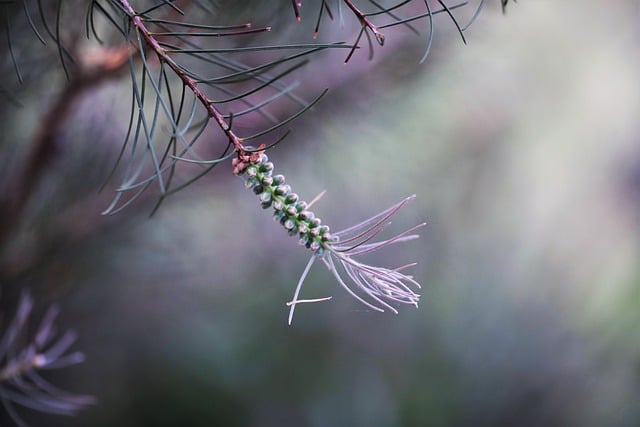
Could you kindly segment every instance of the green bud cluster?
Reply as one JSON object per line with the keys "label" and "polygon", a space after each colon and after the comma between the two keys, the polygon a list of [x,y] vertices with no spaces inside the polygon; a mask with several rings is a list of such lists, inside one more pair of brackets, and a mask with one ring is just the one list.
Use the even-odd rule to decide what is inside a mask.
{"label": "green bud cluster", "polygon": [[320,254],[326,249],[327,244],[333,241],[328,226],[321,224],[321,220],[307,209],[308,205],[305,201],[299,200],[299,196],[291,191],[291,187],[286,183],[283,175],[273,175],[274,164],[268,161],[266,154],[262,153],[258,156],[252,156],[251,162],[244,165],[238,174],[246,175],[245,186],[253,191],[258,197],[263,209],[273,208],[274,220],[280,223],[288,232],[292,236],[299,235],[300,243],[313,251]]}

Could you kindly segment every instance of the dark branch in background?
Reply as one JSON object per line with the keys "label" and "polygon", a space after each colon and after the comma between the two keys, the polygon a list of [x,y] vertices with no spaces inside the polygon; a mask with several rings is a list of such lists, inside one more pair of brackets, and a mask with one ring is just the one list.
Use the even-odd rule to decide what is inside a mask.
{"label": "dark branch in background", "polygon": [[0,242],[4,240],[6,234],[19,216],[42,177],[46,172],[56,153],[57,140],[61,129],[70,115],[77,100],[87,91],[108,80],[117,77],[133,51],[126,46],[117,49],[105,49],[94,57],[94,61],[86,68],[76,68],[73,78],[64,88],[43,118],[34,139],[32,151],[22,172],[14,183],[14,188],[9,191],[10,198],[6,201],[1,213]]}
{"label": "dark branch in background", "polygon": [[[7,196],[0,205],[0,254],[8,242],[9,234],[19,219],[25,207],[56,156],[59,135],[72,114],[77,101],[88,92],[110,80],[119,78],[131,59],[136,58],[140,53],[126,43],[116,47],[98,47],[86,52],[77,52],[71,56],[60,34],[60,25],[62,9],[62,1],[58,1],[56,9],[55,32],[48,25],[42,0],[38,0],[38,7],[42,23],[46,33],[54,43],[67,78],[67,83],[43,116],[33,141],[29,155],[17,177],[10,182]],[[30,14],[26,0],[23,0],[23,8],[30,27],[39,40],[46,46],[47,41],[39,31]],[[87,37],[89,34],[89,27],[93,21],[88,14],[87,19]],[[93,0],[88,13],[93,13],[93,8],[97,2]],[[15,68],[19,67],[17,59],[12,56]],[[181,0],[175,4],[188,3],[188,0]],[[66,64],[65,57],[69,58],[70,65]],[[9,48],[13,49],[10,42]],[[74,57],[78,60],[70,60]]]}

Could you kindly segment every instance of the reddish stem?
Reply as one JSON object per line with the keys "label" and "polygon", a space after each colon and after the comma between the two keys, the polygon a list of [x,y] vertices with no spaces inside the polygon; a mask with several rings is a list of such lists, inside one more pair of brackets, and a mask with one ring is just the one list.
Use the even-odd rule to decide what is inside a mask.
{"label": "reddish stem", "polygon": [[363,26],[370,29],[373,33],[376,39],[380,45],[383,45],[385,39],[384,34],[379,31],[376,25],[371,22],[366,16],[363,12],[362,12],[353,4],[351,0],[343,0],[344,2],[352,11],[360,21]]}
{"label": "reddish stem", "polygon": [[146,42],[155,52],[161,60],[165,62],[193,93],[206,109],[210,117],[214,119],[238,152],[244,152],[245,150],[240,138],[233,132],[221,112],[216,109],[199,87],[196,81],[192,78],[184,73],[169,55],[165,48],[163,48],[145,25],[142,19],[129,4],[128,0],[119,0],[122,7],[130,17],[133,24]]}

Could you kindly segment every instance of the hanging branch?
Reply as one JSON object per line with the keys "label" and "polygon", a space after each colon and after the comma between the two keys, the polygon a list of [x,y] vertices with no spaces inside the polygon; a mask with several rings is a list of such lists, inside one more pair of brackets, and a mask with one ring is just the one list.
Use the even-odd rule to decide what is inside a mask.
{"label": "hanging branch", "polygon": [[[125,148],[129,145],[123,180],[113,201],[103,213],[117,213],[139,197],[155,182],[160,192],[160,201],[204,175],[233,152],[247,151],[244,141],[272,133],[299,115],[300,111],[284,120],[277,120],[264,110],[265,106],[285,97],[302,106],[301,111],[306,111],[317,101],[305,102],[291,93],[291,86],[282,85],[283,78],[305,64],[303,57],[328,48],[352,48],[341,43],[327,44],[305,44],[208,47],[204,41],[225,36],[243,36],[270,31],[270,27],[253,28],[250,23],[222,27],[174,20],[159,19],[148,11],[138,13],[128,0],[115,0],[117,7],[113,10],[120,13],[128,23],[122,31],[140,53],[140,68],[130,62],[130,72],[132,84],[132,104],[129,131],[118,163],[125,159]],[[196,151],[196,143],[207,132],[210,119],[226,139],[228,146],[215,159],[203,159]],[[273,122],[272,126],[251,136],[240,136],[233,127],[233,121],[252,113],[259,114]],[[283,51],[297,52],[252,67],[232,59],[232,55]],[[175,183],[177,163],[200,166],[203,171],[184,183]],[[227,72],[220,75],[203,76],[196,67],[205,64]],[[169,128],[168,138],[163,148],[156,147],[159,134],[166,124]],[[146,163],[153,169],[151,175],[144,176]],[[144,106],[153,102],[153,112],[146,112]],[[270,74],[279,66],[287,67],[282,71]],[[217,92],[222,96],[211,96],[211,91]],[[176,86],[180,87],[180,96],[176,92]],[[252,100],[257,97],[263,98],[256,102]]]}

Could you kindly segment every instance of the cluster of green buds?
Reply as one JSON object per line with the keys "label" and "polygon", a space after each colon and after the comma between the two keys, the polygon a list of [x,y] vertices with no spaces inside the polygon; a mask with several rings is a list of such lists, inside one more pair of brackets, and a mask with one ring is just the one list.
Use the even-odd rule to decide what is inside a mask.
{"label": "cluster of green buds", "polygon": [[272,174],[274,167],[262,150],[251,151],[241,150],[232,162],[234,175],[246,175],[246,187],[252,189],[259,198],[263,209],[273,208],[274,217],[292,236],[297,235],[300,239],[300,243],[313,251],[312,255],[299,280],[292,300],[286,304],[290,305],[289,324],[291,324],[295,307],[298,303],[323,301],[332,298],[298,299],[301,287],[315,260],[321,260],[342,287],[355,298],[368,307],[377,311],[389,310],[398,313],[394,305],[405,304],[417,306],[420,296],[412,288],[420,288],[419,284],[411,275],[405,274],[404,270],[416,264],[413,263],[395,268],[390,268],[370,265],[357,261],[358,257],[398,243],[409,241],[419,237],[412,232],[426,224],[419,224],[386,240],[375,240],[389,223],[389,219],[416,196],[410,196],[381,212],[351,227],[331,234],[328,226],[322,224],[309,209],[309,205],[298,197],[285,182],[284,176]]}
{"label": "cluster of green buds", "polygon": [[320,218],[316,217],[312,211],[308,210],[308,204],[300,199],[298,195],[291,191],[291,187],[285,183],[285,177],[279,174],[273,175],[274,164],[269,161],[267,156],[263,151],[241,153],[231,161],[236,175],[246,175],[245,186],[253,191],[259,198],[263,209],[273,208],[274,219],[282,225],[288,232],[292,236],[298,235],[300,239],[300,244],[321,255],[329,244],[338,238],[332,236],[327,225],[322,225]]}

